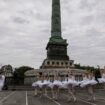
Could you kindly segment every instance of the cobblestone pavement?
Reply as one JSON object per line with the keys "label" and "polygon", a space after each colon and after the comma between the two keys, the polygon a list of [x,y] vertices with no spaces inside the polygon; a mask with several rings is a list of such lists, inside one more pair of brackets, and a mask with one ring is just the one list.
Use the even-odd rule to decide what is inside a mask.
{"label": "cobblestone pavement", "polygon": [[87,95],[86,91],[82,90],[80,92],[79,90],[76,94],[77,98],[77,101],[76,102],[70,101],[72,102],[67,102],[67,100],[68,94],[65,92],[64,91],[60,92],[60,95],[58,101],[56,101],[51,98],[51,96],[50,92],[48,96],[44,96],[40,97],[40,96],[35,97],[34,95],[34,91],[4,91],[0,92],[0,105],[105,105],[105,90],[96,90],[95,95],[96,95],[96,99],[95,103],[94,101],[87,101],[88,97],[88,93]]}

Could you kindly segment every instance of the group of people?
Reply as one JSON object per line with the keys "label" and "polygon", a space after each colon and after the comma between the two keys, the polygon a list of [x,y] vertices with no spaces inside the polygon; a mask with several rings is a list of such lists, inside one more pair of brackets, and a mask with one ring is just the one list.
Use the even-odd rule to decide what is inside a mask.
{"label": "group of people", "polygon": [[67,77],[66,75],[64,80],[61,80],[61,78],[58,73],[55,73],[53,79],[53,81],[51,81],[48,75],[45,75],[42,73],[41,72],[37,78],[37,81],[33,83],[32,84],[33,88],[34,86],[35,91],[35,95],[36,97],[39,93],[41,95],[39,96],[45,95],[47,96],[48,95],[48,91],[51,90],[52,98],[56,100],[58,99],[60,92],[61,89],[66,89],[67,91],[68,97],[68,101],[74,100],[73,101],[75,102],[77,99],[75,93],[76,92],[75,87],[86,88],[88,92],[88,93],[90,96],[89,95],[89,100],[94,100],[95,102],[96,98],[95,100],[94,90],[94,86],[99,83],[104,84],[105,82],[105,72],[102,73],[102,77],[97,79],[98,80],[96,80],[93,72],[87,73],[87,72],[83,74],[83,79],[80,81],[75,80],[75,77],[72,72],[69,71],[67,74]]}

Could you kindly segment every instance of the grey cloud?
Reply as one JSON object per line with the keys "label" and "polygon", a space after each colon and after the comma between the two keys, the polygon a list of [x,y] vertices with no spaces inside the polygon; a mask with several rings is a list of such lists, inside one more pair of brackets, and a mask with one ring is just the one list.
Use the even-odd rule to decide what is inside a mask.
{"label": "grey cloud", "polygon": [[81,21],[81,25],[87,25],[92,24],[92,21],[94,21],[94,17],[90,15],[88,16],[83,17],[83,19]]}
{"label": "grey cloud", "polygon": [[29,23],[29,21],[27,21],[23,18],[19,17],[14,17],[13,20],[15,23],[26,24],[24,23]]}
{"label": "grey cloud", "polygon": [[96,6],[97,5],[99,0],[90,0],[92,1],[88,0],[81,0],[81,3],[80,8],[83,9],[88,9],[89,11],[93,9],[95,5]]}
{"label": "grey cloud", "polygon": [[102,36],[102,32],[101,32],[98,30],[93,28],[86,31],[87,38],[88,37],[93,38],[91,37],[98,38]]}
{"label": "grey cloud", "polygon": [[[14,66],[28,65],[37,68],[41,65],[42,61],[46,58],[46,51],[45,49],[49,39],[51,35],[50,30],[51,32],[51,0],[1,0],[0,3],[0,56],[0,63],[5,64],[11,64]],[[105,23],[104,25],[105,1],[103,0],[61,0],[62,14],[62,34],[63,38],[67,39],[68,44],[69,42],[68,49],[68,55],[69,55],[71,59],[75,60],[75,63],[80,63],[84,65],[93,65],[95,66],[99,64],[99,65],[103,66],[104,64],[105,58],[104,54],[105,50],[105,40],[104,42],[105,36]]]}

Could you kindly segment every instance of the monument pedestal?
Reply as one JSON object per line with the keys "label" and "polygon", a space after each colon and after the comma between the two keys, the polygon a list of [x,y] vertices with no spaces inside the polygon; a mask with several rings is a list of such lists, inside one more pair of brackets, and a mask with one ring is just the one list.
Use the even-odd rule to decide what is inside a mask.
{"label": "monument pedestal", "polygon": [[73,62],[75,61],[71,60],[53,60],[45,59],[43,62],[41,67],[39,68],[43,69],[54,68],[73,68],[74,67],[74,63]]}

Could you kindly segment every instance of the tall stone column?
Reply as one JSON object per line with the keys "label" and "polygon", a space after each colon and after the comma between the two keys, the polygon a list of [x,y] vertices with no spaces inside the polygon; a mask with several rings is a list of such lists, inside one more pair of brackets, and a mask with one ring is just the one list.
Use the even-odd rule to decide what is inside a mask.
{"label": "tall stone column", "polygon": [[69,60],[69,56],[67,54],[67,48],[68,44],[65,38],[64,40],[62,37],[61,22],[61,11],[60,4],[60,0],[52,0],[52,10],[51,25],[51,38],[50,36],[49,41],[46,48],[47,52],[47,56],[45,60],[43,62],[41,68],[67,68],[72,66],[73,64],[73,60]]}
{"label": "tall stone column", "polygon": [[60,4],[60,0],[52,0],[52,16],[51,29],[51,37],[56,38],[61,38],[61,17]]}

